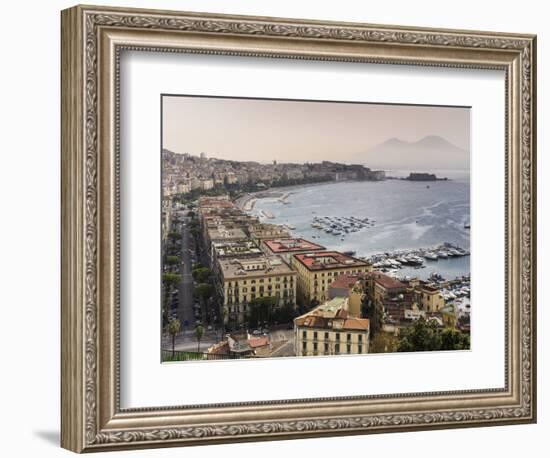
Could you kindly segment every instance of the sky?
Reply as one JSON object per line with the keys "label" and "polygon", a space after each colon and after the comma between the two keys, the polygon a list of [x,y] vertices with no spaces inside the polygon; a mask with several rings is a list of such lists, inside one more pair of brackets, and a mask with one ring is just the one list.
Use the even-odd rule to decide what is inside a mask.
{"label": "sky", "polygon": [[469,151],[470,109],[462,107],[446,107],[334,102],[323,102],[178,96],[162,96],[163,147],[177,153],[186,153],[197,155],[203,152],[209,157],[242,161],[251,160],[261,162],[318,162],[325,160],[353,162],[353,157],[391,138],[398,138],[411,143],[429,135],[439,135],[458,147]]}

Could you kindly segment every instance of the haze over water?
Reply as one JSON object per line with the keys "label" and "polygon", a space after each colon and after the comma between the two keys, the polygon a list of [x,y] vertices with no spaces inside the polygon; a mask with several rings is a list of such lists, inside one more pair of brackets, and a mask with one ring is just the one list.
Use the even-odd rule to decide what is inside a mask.
{"label": "haze over water", "polygon": [[[260,216],[260,210],[267,210],[274,215],[274,219],[265,219],[266,222],[278,224],[288,223],[294,226],[293,235],[304,237],[328,248],[343,251],[355,251],[357,256],[364,256],[396,250],[433,247],[447,241],[470,250],[470,231],[463,226],[470,223],[470,183],[468,171],[434,171],[438,177],[449,177],[449,181],[425,182],[414,182],[403,180],[335,182],[288,189],[291,193],[287,200],[290,204],[284,204],[277,199],[265,198],[257,201],[252,213]],[[351,216],[375,220],[375,226],[366,228],[358,232],[346,234],[344,239],[311,227],[314,216]],[[426,278],[434,271],[449,279],[470,273],[470,256],[434,261],[426,261],[423,269],[404,268],[399,270],[399,276],[410,275]],[[387,171],[387,176],[408,176],[408,171]]]}

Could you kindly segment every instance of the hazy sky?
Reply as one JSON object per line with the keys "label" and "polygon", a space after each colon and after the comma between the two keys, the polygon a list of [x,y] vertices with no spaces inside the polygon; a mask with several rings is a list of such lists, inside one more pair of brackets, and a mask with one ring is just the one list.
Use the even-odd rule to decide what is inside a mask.
{"label": "hazy sky", "polygon": [[174,96],[163,96],[163,147],[178,153],[198,154],[204,152],[210,157],[238,160],[293,162],[332,160],[345,162],[352,161],[355,154],[363,152],[393,137],[406,141],[417,141],[428,135],[439,135],[460,148],[469,150],[469,134],[470,124],[469,109],[454,107],[431,107],[399,105],[386,105],[358,103],[285,101]]}

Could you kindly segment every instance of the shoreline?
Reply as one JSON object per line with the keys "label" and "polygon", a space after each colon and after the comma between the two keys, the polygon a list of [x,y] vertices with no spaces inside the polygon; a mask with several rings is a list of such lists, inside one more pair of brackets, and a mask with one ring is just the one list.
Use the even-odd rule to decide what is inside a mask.
{"label": "shoreline", "polygon": [[[258,201],[261,199],[268,199],[277,200],[284,203],[288,197],[300,190],[322,185],[350,184],[351,183],[363,182],[365,180],[347,180],[345,181],[335,181],[316,183],[311,183],[274,188],[264,190],[246,194],[234,201],[243,211],[250,212],[255,209],[261,209],[262,205]],[[448,279],[454,279],[469,275],[471,273],[469,265],[465,266],[463,271],[459,266],[454,264],[463,256],[458,257],[450,257],[447,259],[439,259],[440,263],[433,261],[426,261],[421,268],[416,268],[409,266],[403,266],[398,275],[407,275],[423,279],[427,279],[432,272],[441,273]],[[358,257],[363,259],[377,257],[390,254],[380,247],[373,251],[369,250],[364,251],[354,247],[348,251],[354,251],[353,256]],[[390,251],[411,252],[415,252],[425,249],[426,244],[418,245],[412,242],[408,247],[394,248]],[[291,231],[291,236],[298,236],[309,238],[310,234],[300,233],[295,231]],[[452,244],[462,245],[460,241],[456,240]],[[331,249],[340,250],[343,248],[335,246]],[[445,242],[436,242],[434,246],[443,244]],[[270,218],[266,215],[261,215],[266,218],[268,223]],[[326,247],[335,244],[333,243],[327,245],[325,241]],[[469,255],[469,245],[466,249]],[[278,223],[270,223],[274,224],[282,225]],[[317,240],[314,241],[321,243]]]}
{"label": "shoreline", "polygon": [[[251,211],[254,207],[257,200],[267,198],[278,198],[285,202],[293,192],[291,191],[308,187],[315,187],[323,185],[333,185],[349,183],[366,182],[372,182],[367,180],[345,180],[343,181],[330,181],[314,183],[307,183],[303,184],[277,187],[245,194],[233,201],[242,211]],[[252,203],[249,201],[255,201]]]}

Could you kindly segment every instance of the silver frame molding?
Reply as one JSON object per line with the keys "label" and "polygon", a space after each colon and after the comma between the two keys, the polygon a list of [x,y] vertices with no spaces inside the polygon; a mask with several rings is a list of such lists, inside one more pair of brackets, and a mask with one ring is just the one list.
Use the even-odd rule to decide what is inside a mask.
{"label": "silver frame molding", "polygon": [[[536,422],[536,105],[536,36],[528,35],[359,24],[87,6],[78,6],[62,11],[62,153],[62,293],[61,316],[62,403],[61,446],[76,452],[252,441],[524,423]],[[506,77],[506,139],[506,188],[502,190],[506,203],[506,247],[506,330],[505,388],[501,389],[347,397],[196,406],[176,406],[141,409],[121,409],[119,403],[118,304],[119,148],[119,54],[124,50],[207,54],[504,70]]]}

